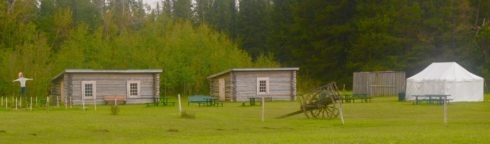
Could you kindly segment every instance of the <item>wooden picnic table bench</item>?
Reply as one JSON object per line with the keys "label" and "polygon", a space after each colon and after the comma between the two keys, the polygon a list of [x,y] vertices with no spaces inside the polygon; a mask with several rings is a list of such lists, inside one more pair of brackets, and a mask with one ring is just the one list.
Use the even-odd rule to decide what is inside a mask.
{"label": "wooden picnic table bench", "polygon": [[362,103],[363,102],[369,102],[371,101],[371,97],[366,94],[353,94],[351,95],[343,95],[341,98],[343,102],[350,102],[355,103],[356,98],[357,99],[360,99]]}
{"label": "wooden picnic table bench", "polygon": [[163,106],[167,106],[171,105],[174,106],[176,102],[172,102],[167,100],[170,98],[166,97],[162,97],[160,100],[160,101]]}
{"label": "wooden picnic table bench", "polygon": [[449,99],[447,98],[451,95],[441,94],[427,94],[423,95],[412,95],[415,96],[415,104],[423,103],[424,102],[430,104],[439,104],[441,105],[445,103],[443,102],[448,102],[453,99]]}
{"label": "wooden picnic table bench", "polygon": [[[246,106],[246,105],[248,102],[250,106],[255,106],[257,102],[258,103],[261,103],[262,102],[262,98],[261,96],[257,96],[255,97],[251,97],[247,98],[250,100],[248,101],[246,101],[242,102],[242,106]],[[272,97],[268,96],[264,97],[264,99],[266,102],[270,102],[272,101]]]}
{"label": "wooden picnic table bench", "polygon": [[220,102],[217,98],[210,96],[189,96],[188,99],[188,106],[189,106],[193,103],[197,103],[200,107],[201,105],[208,106],[223,106],[223,102]]}
{"label": "wooden picnic table bench", "polygon": [[105,105],[106,104],[115,104],[113,103],[117,102],[117,104],[125,104],[126,102],[126,96],[104,96]]}

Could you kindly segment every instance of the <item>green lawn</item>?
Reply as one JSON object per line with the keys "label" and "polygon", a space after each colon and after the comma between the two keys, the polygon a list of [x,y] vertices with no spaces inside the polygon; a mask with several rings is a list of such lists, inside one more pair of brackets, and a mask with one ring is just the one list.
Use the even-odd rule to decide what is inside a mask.
{"label": "green lawn", "polygon": [[284,119],[275,119],[274,117],[297,110],[299,104],[295,102],[274,102],[266,104],[266,122],[260,122],[260,106],[252,107],[242,107],[240,103],[225,103],[225,107],[206,107],[188,106],[184,104],[183,108],[195,114],[196,119],[185,119],[179,118],[177,106],[171,107],[147,107],[143,105],[125,105],[120,107],[120,114],[115,116],[110,114],[110,106],[99,106],[95,112],[92,108],[85,112],[79,108],[67,110],[61,108],[48,111],[38,109],[32,112],[24,110],[6,110],[0,107],[0,144],[9,143],[166,143],[325,143],[490,143],[490,101],[474,103],[449,103],[448,127],[443,125],[443,107],[438,105],[414,105],[408,102],[397,102],[395,97],[378,97],[373,99],[371,103],[362,103],[344,104],[345,126],[342,126],[339,120],[307,120],[303,114]]}

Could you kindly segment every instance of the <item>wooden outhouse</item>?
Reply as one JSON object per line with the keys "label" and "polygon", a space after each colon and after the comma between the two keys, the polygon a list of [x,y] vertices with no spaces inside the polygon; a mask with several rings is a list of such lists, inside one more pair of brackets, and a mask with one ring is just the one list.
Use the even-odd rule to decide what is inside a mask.
{"label": "wooden outhouse", "polygon": [[405,87],[406,81],[405,72],[393,71],[377,71],[373,72],[353,72],[353,94],[366,94],[370,96],[394,96],[400,93],[405,92]]}
{"label": "wooden outhouse", "polygon": [[210,95],[218,97],[221,101],[247,101],[251,97],[259,97],[263,96],[271,98],[274,100],[295,100],[296,94],[296,74],[299,68],[235,68],[215,74],[208,77],[210,84]]}
{"label": "wooden outhouse", "polygon": [[95,103],[100,104],[106,102],[103,100],[113,96],[123,97],[128,104],[151,103],[157,101],[159,97],[160,77],[161,69],[135,70],[93,70],[67,69],[56,76],[52,79],[50,92],[54,99],[58,99],[63,103],[80,104],[84,103],[87,104],[91,104]]}

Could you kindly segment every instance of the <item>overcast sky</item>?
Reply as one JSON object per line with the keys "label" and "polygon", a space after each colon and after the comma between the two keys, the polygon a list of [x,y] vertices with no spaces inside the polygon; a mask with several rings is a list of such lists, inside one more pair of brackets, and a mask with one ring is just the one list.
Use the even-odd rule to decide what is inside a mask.
{"label": "overcast sky", "polygon": [[156,3],[162,1],[160,0],[143,0],[144,3],[149,5],[153,8],[152,9],[156,8]]}

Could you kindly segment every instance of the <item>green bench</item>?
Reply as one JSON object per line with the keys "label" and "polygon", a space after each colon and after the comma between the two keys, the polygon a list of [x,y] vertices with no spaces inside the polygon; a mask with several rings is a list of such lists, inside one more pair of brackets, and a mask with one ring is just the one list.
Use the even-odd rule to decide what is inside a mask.
{"label": "green bench", "polygon": [[210,96],[201,96],[197,95],[199,96],[189,96],[188,99],[188,106],[189,106],[193,103],[197,103],[200,107],[201,105],[208,106],[223,106],[223,102],[217,101],[219,100],[214,97]]}
{"label": "green bench", "polygon": [[169,98],[167,97],[164,97],[160,98],[160,101],[163,106],[171,106],[169,105],[174,106],[175,106],[175,103],[177,102],[172,101],[168,101]]}
{"label": "green bench", "polygon": [[351,98],[351,101],[354,102],[355,102],[356,99],[360,99],[362,103],[363,102],[369,102],[371,101],[371,97],[366,94],[353,94]]}

